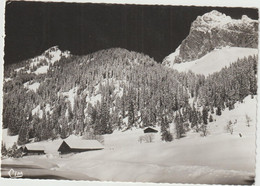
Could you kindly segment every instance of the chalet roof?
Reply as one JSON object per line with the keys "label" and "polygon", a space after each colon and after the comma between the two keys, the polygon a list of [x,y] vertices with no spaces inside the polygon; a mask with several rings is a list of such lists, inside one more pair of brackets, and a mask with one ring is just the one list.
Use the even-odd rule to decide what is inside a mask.
{"label": "chalet roof", "polygon": [[105,147],[101,144],[101,143],[96,140],[86,140],[78,137],[72,136],[69,137],[64,140],[70,147],[70,148],[75,149],[100,149]]}
{"label": "chalet roof", "polygon": [[26,144],[25,147],[29,150],[40,150],[44,151],[46,149],[44,147],[40,145],[35,143],[36,144],[31,143],[33,144]]}
{"label": "chalet roof", "polygon": [[143,130],[151,129],[155,131],[159,131],[154,128],[150,127],[149,127],[147,127]]}

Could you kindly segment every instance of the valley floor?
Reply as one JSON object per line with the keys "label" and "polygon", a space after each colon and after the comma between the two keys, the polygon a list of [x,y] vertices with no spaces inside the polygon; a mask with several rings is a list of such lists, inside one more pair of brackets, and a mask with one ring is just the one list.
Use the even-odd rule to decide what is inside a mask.
{"label": "valley floor", "polygon": [[[119,148],[112,148],[94,152],[87,152],[61,157],[55,156],[51,157],[45,156],[32,156],[19,159],[7,159],[2,161],[2,164],[23,165],[37,165],[45,169],[45,174],[48,169],[50,174],[58,175],[65,178],[79,179],[83,179],[87,180],[91,177],[104,181],[120,181],[143,182],[187,183],[227,184],[249,184],[254,179],[255,159],[254,143],[255,137],[247,137],[241,138],[237,135],[233,136],[226,134],[215,136],[209,136],[205,138],[188,138],[179,140],[169,143],[143,143],[138,145]],[[36,173],[32,168],[29,174]],[[39,174],[44,172],[36,172]],[[86,175],[85,179],[83,175]]]}
{"label": "valley floor", "polygon": [[[217,120],[209,125],[210,134],[206,137],[202,137],[197,133],[190,131],[185,138],[179,139],[175,139],[168,143],[160,141],[160,133],[156,134],[155,139],[153,143],[138,143],[138,137],[144,135],[142,129],[135,129],[124,132],[116,131],[110,135],[105,135],[105,149],[100,151],[93,151],[67,155],[63,156],[54,153],[54,150],[61,144],[62,140],[40,142],[44,146],[48,145],[50,150],[46,155],[38,156],[29,156],[18,159],[2,159],[2,166],[9,167],[19,170],[19,165],[39,166],[48,172],[60,176],[54,179],[60,178],[89,180],[114,181],[145,182],[168,183],[193,183],[216,184],[237,184],[244,185],[253,183],[255,175],[255,150],[256,98],[252,99],[248,96],[243,103],[236,104],[236,109],[229,111],[227,110],[223,111],[222,116],[214,116]],[[233,120],[237,120],[233,135],[224,130],[225,126],[229,120]],[[246,126],[245,113],[252,118],[251,127]],[[27,174],[36,172],[25,168]],[[1,171],[5,174],[8,169],[6,168]],[[242,132],[242,138],[238,135]]]}

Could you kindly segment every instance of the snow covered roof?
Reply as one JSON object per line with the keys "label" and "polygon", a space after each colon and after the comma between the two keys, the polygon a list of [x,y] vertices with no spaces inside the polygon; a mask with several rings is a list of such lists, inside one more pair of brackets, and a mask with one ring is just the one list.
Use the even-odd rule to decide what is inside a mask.
{"label": "snow covered roof", "polygon": [[70,147],[70,148],[75,149],[98,149],[96,148],[100,149],[105,147],[102,144],[96,140],[86,140],[75,136],[72,136],[68,137],[68,138],[64,140]]}
{"label": "snow covered roof", "polygon": [[36,143],[32,144],[26,144],[25,147],[29,150],[40,150],[44,151],[46,149],[44,147]]}
{"label": "snow covered roof", "polygon": [[146,127],[144,130],[145,133],[152,132],[157,132],[159,131],[154,128],[150,127]]}
{"label": "snow covered roof", "polygon": [[149,126],[145,128],[144,129],[144,130],[149,129],[149,128],[155,130],[157,129],[154,128]]}

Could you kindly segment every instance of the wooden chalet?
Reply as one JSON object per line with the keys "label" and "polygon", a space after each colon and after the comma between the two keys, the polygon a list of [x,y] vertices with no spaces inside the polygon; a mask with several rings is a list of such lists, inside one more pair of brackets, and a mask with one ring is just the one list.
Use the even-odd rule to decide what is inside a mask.
{"label": "wooden chalet", "polygon": [[150,127],[148,127],[144,129],[144,133],[157,133],[159,131]]}
{"label": "wooden chalet", "polygon": [[70,138],[65,139],[60,146],[58,150],[60,154],[76,153],[88,151],[100,150],[104,149],[104,147],[101,143],[96,140],[86,140],[78,138],[68,137]]}
{"label": "wooden chalet", "polygon": [[42,146],[27,144],[29,145],[27,145],[20,147],[21,152],[22,150],[23,155],[38,155],[45,154],[45,150]]}

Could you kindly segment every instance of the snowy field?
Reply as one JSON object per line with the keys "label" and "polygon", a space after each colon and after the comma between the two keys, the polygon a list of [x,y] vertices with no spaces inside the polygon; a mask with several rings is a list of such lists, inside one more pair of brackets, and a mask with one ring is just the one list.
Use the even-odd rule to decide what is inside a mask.
{"label": "snowy field", "polygon": [[[223,111],[221,116],[212,116],[217,120],[209,124],[209,130],[210,134],[206,137],[202,137],[197,133],[190,131],[187,136],[181,139],[175,139],[171,142],[161,142],[159,133],[155,135],[154,143],[142,143],[138,142],[138,137],[144,135],[143,130],[139,129],[134,129],[123,132],[117,131],[110,135],[104,135],[105,141],[105,150],[86,152],[63,156],[59,156],[57,150],[62,141],[61,139],[50,141],[39,142],[40,145],[45,147],[47,155],[37,156],[29,156],[18,159],[3,159],[1,164],[18,166],[21,165],[38,166],[52,174],[70,178],[89,180],[97,179],[103,181],[119,181],[169,183],[195,183],[218,184],[252,184],[255,176],[255,149],[256,115],[256,98],[252,99],[249,95],[243,102],[235,104],[235,109],[230,111],[227,109]],[[234,130],[233,136],[224,129],[230,119],[233,123],[237,119]],[[4,134],[3,141],[10,141],[17,137],[10,137]],[[247,126],[246,118],[246,114],[251,118],[250,127]],[[242,137],[238,136],[241,132]]]}

